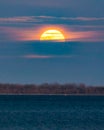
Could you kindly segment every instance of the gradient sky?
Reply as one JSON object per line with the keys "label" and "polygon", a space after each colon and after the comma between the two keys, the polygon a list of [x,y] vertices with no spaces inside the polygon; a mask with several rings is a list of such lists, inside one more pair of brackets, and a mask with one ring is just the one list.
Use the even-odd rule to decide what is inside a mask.
{"label": "gradient sky", "polygon": [[[29,84],[34,83],[39,84],[47,82],[52,83],[58,82],[59,83],[84,83],[88,85],[104,85],[104,69],[103,71],[104,64],[104,6],[104,0],[52,0],[53,1],[45,0],[40,0],[36,1],[32,0],[0,0],[0,83],[20,83],[24,84],[28,83]],[[59,30],[65,35],[66,41],[62,43],[58,42],[40,42],[39,39],[43,32],[50,28]]]}

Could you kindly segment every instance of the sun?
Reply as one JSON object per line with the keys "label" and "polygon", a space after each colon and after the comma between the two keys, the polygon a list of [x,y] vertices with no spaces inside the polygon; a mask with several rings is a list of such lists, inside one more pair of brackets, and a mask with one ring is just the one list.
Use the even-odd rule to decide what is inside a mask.
{"label": "sun", "polygon": [[52,29],[53,30],[48,30],[43,33],[40,37],[40,41],[65,41],[65,38],[61,31],[56,30]]}

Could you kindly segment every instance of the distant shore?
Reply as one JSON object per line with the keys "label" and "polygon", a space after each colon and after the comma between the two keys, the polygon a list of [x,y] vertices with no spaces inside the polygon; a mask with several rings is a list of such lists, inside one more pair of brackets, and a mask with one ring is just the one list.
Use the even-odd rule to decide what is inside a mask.
{"label": "distant shore", "polygon": [[46,83],[44,84],[39,85],[31,84],[33,85],[28,85],[12,84],[0,84],[0,95],[61,95],[68,96],[73,95],[77,96],[77,95],[81,96],[96,95],[94,96],[99,95],[97,96],[101,95],[104,95],[104,86],[87,86],[83,84],[77,84],[79,85],[75,84],[50,84]]}
{"label": "distant shore", "polygon": [[14,93],[6,94],[7,93],[4,94],[0,93],[0,96],[12,96],[12,95],[16,96],[14,95],[19,96],[104,96],[104,94],[12,94]]}

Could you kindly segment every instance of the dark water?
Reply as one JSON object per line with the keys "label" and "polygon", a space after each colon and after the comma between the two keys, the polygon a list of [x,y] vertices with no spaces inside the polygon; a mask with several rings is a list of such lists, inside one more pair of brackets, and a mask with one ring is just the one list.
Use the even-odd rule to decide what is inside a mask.
{"label": "dark water", "polygon": [[8,96],[2,96],[4,95],[0,96],[0,130],[104,130],[104,96],[41,96],[25,96],[27,95],[21,96],[12,96],[14,95]]}

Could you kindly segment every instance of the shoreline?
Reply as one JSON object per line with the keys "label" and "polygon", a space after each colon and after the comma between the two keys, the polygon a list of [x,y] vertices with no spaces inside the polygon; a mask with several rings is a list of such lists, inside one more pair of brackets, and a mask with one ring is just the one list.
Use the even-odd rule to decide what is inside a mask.
{"label": "shoreline", "polygon": [[10,93],[12,94],[0,94],[0,96],[104,96],[104,94],[14,94]]}

